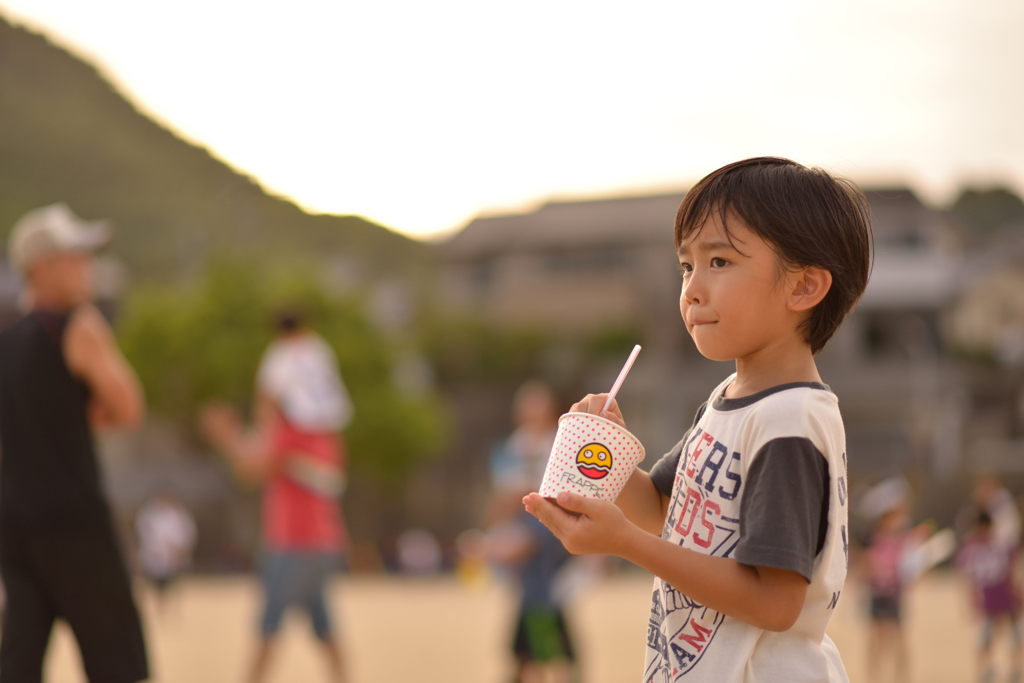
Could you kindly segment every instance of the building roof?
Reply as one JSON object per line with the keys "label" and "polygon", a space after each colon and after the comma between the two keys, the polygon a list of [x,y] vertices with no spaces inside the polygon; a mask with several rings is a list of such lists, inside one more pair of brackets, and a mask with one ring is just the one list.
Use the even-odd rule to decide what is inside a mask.
{"label": "building roof", "polygon": [[863,190],[871,209],[874,238],[877,245],[916,246],[936,245],[944,240],[943,232],[948,221],[945,215],[922,203],[912,190],[894,187]]}
{"label": "building roof", "polygon": [[[478,218],[440,247],[448,261],[471,261],[518,252],[617,246],[671,245],[675,214],[684,193],[597,200],[549,202],[532,213]],[[861,304],[866,308],[934,309],[942,307],[955,295],[959,285],[956,275],[962,264],[958,256],[944,251],[940,246],[943,215],[922,203],[912,190],[898,187],[866,189],[865,194],[871,205],[876,246],[876,258],[870,281]]]}
{"label": "building roof", "polygon": [[[553,249],[578,246],[596,246],[670,243],[675,215],[684,192],[660,195],[575,201],[552,201],[533,212],[477,218],[441,246],[442,254],[453,260],[471,260],[499,253]],[[943,221],[941,214],[921,203],[913,191],[905,187],[866,189],[865,193],[871,205],[876,240],[881,243],[918,243],[931,241],[937,223]]]}
{"label": "building roof", "polygon": [[451,260],[475,259],[493,254],[580,246],[635,245],[644,243],[671,245],[675,215],[683,196],[681,192],[677,194],[567,202],[549,202],[533,213],[478,218],[440,247],[444,255]]}

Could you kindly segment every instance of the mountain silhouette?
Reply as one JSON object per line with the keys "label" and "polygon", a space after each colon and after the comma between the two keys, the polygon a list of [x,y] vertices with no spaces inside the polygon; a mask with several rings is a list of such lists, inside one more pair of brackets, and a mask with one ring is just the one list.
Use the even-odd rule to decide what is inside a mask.
{"label": "mountain silhouette", "polygon": [[125,262],[134,278],[165,280],[189,275],[202,268],[208,254],[226,251],[322,258],[340,257],[355,262],[368,275],[407,271],[425,263],[430,247],[357,216],[309,215],[289,200],[269,194],[254,181],[142,114],[91,65],[36,34],[0,18],[0,237],[5,237],[17,219],[28,210],[57,201],[66,201],[77,214],[90,219],[109,218],[116,230],[113,251]]}

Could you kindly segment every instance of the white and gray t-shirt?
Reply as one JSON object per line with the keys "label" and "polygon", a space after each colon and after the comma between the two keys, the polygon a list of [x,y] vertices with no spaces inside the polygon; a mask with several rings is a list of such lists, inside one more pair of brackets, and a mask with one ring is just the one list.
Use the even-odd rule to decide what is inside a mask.
{"label": "white and gray t-shirt", "polygon": [[682,441],[651,469],[652,481],[671,500],[662,537],[697,552],[734,559],[743,564],[787,569],[803,575],[809,583],[802,611],[794,626],[783,633],[768,632],[695,602],[660,578],[655,578],[643,683],[777,683],[848,682],[839,653],[825,631],[844,584],[848,561],[848,545],[845,435],[836,397],[825,385],[805,382],[780,385],[743,398],[726,399],[723,392],[735,378],[734,374],[716,388]]}

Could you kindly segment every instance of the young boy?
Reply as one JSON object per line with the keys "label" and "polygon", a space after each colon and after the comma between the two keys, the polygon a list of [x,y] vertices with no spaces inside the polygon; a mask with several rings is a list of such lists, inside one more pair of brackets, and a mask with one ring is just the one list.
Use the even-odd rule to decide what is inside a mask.
{"label": "young boy", "polygon": [[[868,203],[852,185],[783,158],[754,158],[725,166],[703,179],[684,197],[675,222],[675,243],[682,272],[681,315],[701,354],[713,360],[736,360],[736,371],[715,389],[683,439],[648,474],[636,469],[615,504],[561,493],[555,506],[534,492],[523,499],[527,509],[552,530],[572,553],[616,554],[656,574],[643,681],[652,683],[848,681],[838,651],[824,632],[847,576],[848,551],[845,435],[835,395],[822,383],[813,360],[865,289],[872,259]],[[589,395],[571,408],[624,423],[617,406],[601,412],[606,395]]]}

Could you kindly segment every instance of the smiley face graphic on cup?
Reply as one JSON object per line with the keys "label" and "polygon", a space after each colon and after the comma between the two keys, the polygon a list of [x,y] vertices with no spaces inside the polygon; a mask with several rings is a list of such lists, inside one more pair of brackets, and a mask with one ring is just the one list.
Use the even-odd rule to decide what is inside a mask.
{"label": "smiley face graphic on cup", "polygon": [[554,499],[563,491],[590,498],[597,498],[611,502],[616,499],[635,468],[644,459],[644,448],[638,439],[621,425],[596,415],[579,412],[570,412],[560,417],[558,430],[538,493],[545,498]]}
{"label": "smiley face graphic on cup", "polygon": [[585,445],[579,450],[576,459],[576,467],[579,472],[590,479],[597,480],[605,478],[612,470],[612,456],[608,448],[601,443],[593,442]]}

